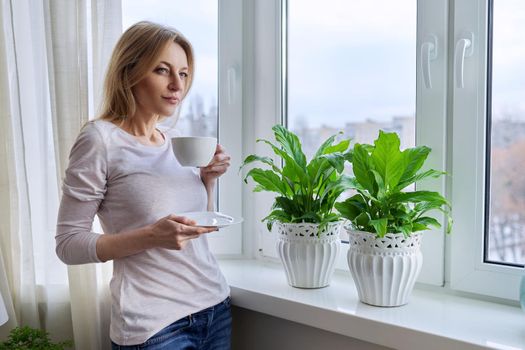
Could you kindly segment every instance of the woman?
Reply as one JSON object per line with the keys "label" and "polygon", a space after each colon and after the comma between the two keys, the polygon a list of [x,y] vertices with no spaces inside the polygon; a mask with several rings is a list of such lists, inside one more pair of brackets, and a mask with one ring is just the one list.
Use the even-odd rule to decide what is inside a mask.
{"label": "woman", "polygon": [[[194,59],[191,44],[175,29],[148,22],[139,22],[131,27],[122,35],[113,52],[105,82],[105,99],[100,117],[82,129],[71,152],[63,186],[63,194],[58,217],[56,244],[57,255],[67,264],[80,264],[113,260],[114,271],[110,285],[112,300],[110,335],[114,349],[229,349],[231,328],[229,288],[214,258],[208,248],[206,235],[217,228],[196,227],[194,222],[176,213],[213,210],[213,191],[217,178],[227,171],[230,158],[219,144],[211,164],[200,170],[182,167],[174,157],[169,137],[155,127],[158,121],[173,114],[190,89],[194,72]],[[95,213],[99,218],[105,234],[90,232]]]}

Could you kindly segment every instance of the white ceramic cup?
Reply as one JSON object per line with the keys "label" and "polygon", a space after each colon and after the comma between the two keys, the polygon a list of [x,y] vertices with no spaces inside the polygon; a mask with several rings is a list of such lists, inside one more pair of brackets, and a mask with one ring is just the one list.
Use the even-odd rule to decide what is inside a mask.
{"label": "white ceramic cup", "polygon": [[182,166],[195,167],[204,167],[208,165],[212,159],[215,153],[217,145],[217,139],[212,137],[203,137],[189,136],[187,137],[175,137],[171,139],[173,151],[177,159]]}

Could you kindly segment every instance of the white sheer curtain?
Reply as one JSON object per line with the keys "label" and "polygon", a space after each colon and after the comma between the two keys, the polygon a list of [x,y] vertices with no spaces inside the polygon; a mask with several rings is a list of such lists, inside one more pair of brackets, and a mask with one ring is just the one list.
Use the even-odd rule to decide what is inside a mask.
{"label": "white sheer curtain", "polygon": [[0,289],[9,313],[9,322],[0,328],[0,339],[5,337],[11,328],[21,324],[46,329],[54,339],[74,339],[76,349],[109,349],[109,300],[108,287],[111,265],[105,264],[65,267],[56,257],[54,251],[54,236],[61,180],[67,163],[68,152],[81,127],[94,113],[94,105],[99,100],[104,69],[112,48],[121,31],[121,5],[119,0],[54,0],[44,1],[18,0],[2,0],[0,8],[0,246]]}
{"label": "white sheer curtain", "polygon": [[42,209],[37,207],[46,188],[36,188],[40,185],[39,181],[29,181],[29,173],[40,170],[43,160],[38,155],[42,145],[45,141],[45,135],[35,135],[47,113],[46,107],[42,105],[42,96],[46,90],[46,85],[41,83],[45,70],[38,52],[41,48],[38,44],[22,45],[35,35],[34,26],[27,26],[23,23],[33,21],[32,16],[23,17],[29,4],[20,1],[16,10],[9,1],[2,1],[1,12],[2,35],[0,52],[1,56],[1,121],[2,144],[1,163],[1,188],[0,193],[2,197],[0,215],[2,255],[5,269],[2,292],[8,304],[9,322],[2,329],[9,328],[17,324],[25,324],[40,328],[42,321],[39,316],[35,264],[38,258],[34,248],[33,233],[45,234],[46,223],[42,223]]}

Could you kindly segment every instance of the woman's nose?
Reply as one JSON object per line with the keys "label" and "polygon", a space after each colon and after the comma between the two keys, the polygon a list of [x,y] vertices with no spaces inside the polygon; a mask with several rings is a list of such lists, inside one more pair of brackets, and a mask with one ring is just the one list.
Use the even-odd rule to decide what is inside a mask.
{"label": "woman's nose", "polygon": [[175,76],[171,81],[168,86],[169,89],[174,91],[181,90],[182,90],[183,86],[182,80],[179,77]]}

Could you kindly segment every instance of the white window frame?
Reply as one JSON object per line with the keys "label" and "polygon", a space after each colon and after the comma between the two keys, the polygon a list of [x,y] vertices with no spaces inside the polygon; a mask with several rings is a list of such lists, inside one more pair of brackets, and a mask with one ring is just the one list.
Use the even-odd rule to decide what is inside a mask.
{"label": "white window frame", "polygon": [[[452,129],[457,131],[452,135],[452,167],[453,171],[452,186],[453,216],[455,220],[454,233],[450,238],[450,284],[453,289],[513,300],[518,300],[519,280],[523,272],[522,268],[485,263],[483,253],[484,245],[486,130],[487,98],[487,37],[489,33],[488,22],[488,0],[463,0],[455,2],[454,15],[454,45],[470,31],[473,35],[472,55],[464,59],[464,88],[457,87],[454,75],[450,80],[453,85],[452,122]],[[457,67],[451,73],[455,74]]]}
{"label": "white window frame", "polygon": [[[218,134],[219,142],[232,157],[230,170],[220,178],[218,186],[218,210],[225,213],[239,217],[243,217],[242,185],[238,171],[242,161],[243,133],[243,76],[244,72],[243,51],[243,18],[244,4],[242,0],[219,0],[218,21],[219,25],[218,36],[219,43],[218,48],[218,103],[219,117]],[[207,235],[211,249],[217,256],[224,257],[240,256],[243,251],[243,237],[242,232],[246,230],[246,223],[223,228],[218,232]]]}
{"label": "white window frame", "polygon": [[[245,149],[246,154],[256,154],[271,157],[278,161],[267,145],[255,142],[256,139],[274,140],[271,129],[273,125],[282,123],[283,105],[282,86],[286,72],[282,60],[282,50],[281,41],[283,26],[281,13],[285,10],[281,0],[251,1],[253,16],[253,63],[252,68],[253,72],[251,89],[253,116],[250,127],[250,135],[246,135],[248,142]],[[251,235],[251,249],[246,252],[252,256],[265,259],[277,259],[275,246],[276,234],[268,232],[266,224],[261,222],[261,219],[268,215],[275,196],[267,192],[252,193],[253,185],[250,181],[250,186],[245,186],[245,208],[248,212],[250,225],[245,236]]]}
{"label": "white window frame", "polygon": [[[447,143],[446,134],[447,99],[448,15],[448,0],[418,0],[417,20],[416,87],[416,145],[426,145],[432,150],[427,159],[425,169],[446,170],[446,155]],[[424,261],[421,273],[417,281],[421,283],[443,286],[445,281],[445,235],[446,225],[443,214],[436,214],[435,216],[443,226],[439,229],[432,229],[425,233],[422,243],[422,252]],[[447,184],[447,177],[416,184],[417,190],[428,190],[446,194]],[[421,53],[428,48],[428,43],[434,43],[434,49],[431,53],[428,63],[431,86],[426,84],[423,78],[425,66],[428,62],[423,62],[426,56]],[[433,51],[436,56],[432,57]]]}
{"label": "white window frame", "polygon": [[[447,0],[418,0],[417,18],[416,119],[416,144],[429,146],[432,150],[425,167],[446,170],[448,175],[437,181],[429,181],[418,184],[418,188],[445,193],[451,202],[454,225],[450,236],[445,235],[444,228],[425,233],[422,250],[424,258],[424,265],[417,283],[446,287],[443,289],[472,293],[511,300],[517,300],[519,281],[522,272],[521,268],[483,263],[483,236],[485,156],[486,66],[487,10],[488,0],[464,0],[451,3],[451,9]],[[286,77],[286,67],[281,60],[281,38],[283,27],[281,16],[286,10],[281,0],[253,2],[254,21],[253,34],[253,74],[249,92],[253,103],[250,124],[246,134],[245,155],[253,153],[270,156],[274,155],[263,145],[254,143],[256,138],[272,139],[271,126],[282,121],[283,108],[283,83]],[[245,205],[243,209],[248,222],[245,239],[252,244],[245,246],[245,255],[272,260],[277,259],[275,247],[276,234],[269,233],[260,218],[266,216],[273,201],[273,195],[266,193],[252,194],[250,186],[245,186],[243,197]],[[454,48],[461,32],[467,29],[474,33],[474,54],[465,61],[465,88],[459,89],[454,86]],[[423,79],[424,59],[422,52],[428,48],[427,42],[435,36],[437,44],[437,56],[430,61],[429,72],[432,82],[432,88],[425,85]],[[337,268],[347,271],[346,256],[343,248],[337,263]],[[443,215],[437,215],[438,219],[444,224]]]}

